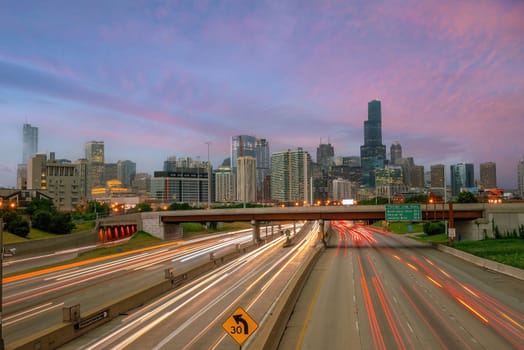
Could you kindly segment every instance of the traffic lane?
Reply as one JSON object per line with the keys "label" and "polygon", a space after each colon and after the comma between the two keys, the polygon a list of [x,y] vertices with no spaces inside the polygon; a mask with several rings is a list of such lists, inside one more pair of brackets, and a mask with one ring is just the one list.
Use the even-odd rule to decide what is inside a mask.
{"label": "traffic lane", "polygon": [[[158,250],[139,254],[135,256],[128,256],[99,263],[89,264],[81,268],[75,267],[71,269],[9,283],[4,304],[6,312],[4,317],[6,330],[6,342],[10,342],[51,326],[62,322],[62,307],[79,304],[82,312],[89,311],[103,304],[127,295],[144,286],[160,282],[164,279],[164,268],[172,267],[175,274],[179,271],[186,271],[196,265],[209,262],[209,254],[203,254],[187,261],[173,263],[173,259],[198,251],[202,247],[210,247],[209,242],[203,242],[191,247],[185,247],[175,250]],[[224,247],[224,238],[216,239],[213,245],[220,241],[220,247]]]}
{"label": "traffic lane", "polygon": [[[399,237],[391,235],[379,235],[374,235],[380,248],[371,250],[378,253],[374,254],[375,260],[368,259],[370,265],[373,269],[373,262],[380,262],[380,266],[384,269],[384,273],[377,272],[381,267],[377,268],[372,272],[378,277],[373,282],[378,284],[382,280],[394,279],[402,282],[400,286],[402,293],[399,297],[405,296],[402,300],[407,299],[411,305],[411,309],[417,313],[421,322],[432,325],[429,330],[441,329],[432,335],[439,343],[453,346],[459,344],[466,347],[481,344],[491,347],[504,346],[518,347],[523,345],[524,337],[522,331],[523,320],[522,313],[512,306],[507,304],[508,294],[502,299],[504,303],[492,297],[488,285],[477,284],[477,276],[482,275],[486,278],[492,277],[490,273],[461,260],[455,262],[454,271],[472,268],[477,272],[459,279],[449,270],[432,260],[429,255],[439,256],[441,261],[445,255],[439,251],[416,248],[395,249],[393,255],[391,249],[381,247],[385,246],[384,241],[400,241]],[[430,315],[434,319],[424,320],[425,315]],[[401,280],[407,276],[411,276],[411,280]],[[497,276],[499,281],[507,276]],[[509,295],[513,294],[515,290],[509,289]],[[417,310],[421,304],[425,309]],[[380,294],[380,284],[376,289]]]}
{"label": "traffic lane", "polygon": [[[475,312],[478,305],[472,302],[461,290],[453,289],[445,292],[433,282],[441,283],[448,288],[452,287],[451,281],[443,280],[438,276],[430,275],[411,255],[417,256],[418,251],[425,253],[427,249],[409,248],[410,258],[406,259],[400,254],[391,254],[402,249],[388,248],[393,242],[395,246],[406,244],[396,241],[384,240],[379,236],[347,231],[338,234],[332,245],[337,248],[325,251],[325,257],[333,256],[332,263],[325,265],[326,283],[321,283],[316,299],[307,282],[305,290],[309,290],[309,298],[297,304],[296,314],[307,304],[311,315],[305,322],[293,318],[283,339],[282,349],[300,348],[313,349],[325,344],[334,349],[359,348],[438,348],[443,347],[478,348],[480,343],[503,348],[523,346],[518,342],[520,319],[511,309],[504,309],[507,317],[512,319],[504,324],[513,337],[499,331],[504,327],[497,324],[486,331],[486,325]],[[359,287],[351,291],[349,279],[342,277],[336,266],[345,259],[345,273],[354,276],[353,280]],[[337,294],[353,296],[353,305],[347,306],[347,299],[340,299]],[[367,315],[353,323],[355,308],[357,315]],[[355,331],[359,334],[358,338],[345,336]],[[328,313],[325,305],[336,305]],[[330,274],[338,276],[330,282]],[[352,264],[346,263],[350,255]],[[317,284],[321,274],[317,271]],[[345,250],[347,246],[358,247]],[[430,263],[424,262],[426,270]]]}
{"label": "traffic lane", "polygon": [[[80,346],[84,348],[113,348],[125,345],[128,348],[160,347],[169,348],[224,348],[229,349],[235,343],[222,329],[221,324],[238,305],[242,305],[254,318],[260,321],[290,278],[290,274],[300,266],[299,260],[312,251],[306,247],[300,247],[297,242],[291,247],[283,248],[284,236],[275,241],[275,247],[264,253],[271,243],[224,266],[205,276],[206,280],[198,279],[202,283],[196,286],[197,281],[163,297],[159,303],[154,302],[149,306],[136,311],[125,320],[121,320],[121,324],[111,327],[111,331],[103,335],[99,334],[98,342],[90,342],[87,347],[81,338],[65,347],[72,348]],[[308,242],[317,237],[316,231],[311,231]],[[297,256],[293,258],[285,256],[291,252]],[[231,268],[223,274],[222,269]]]}
{"label": "traffic lane", "polygon": [[[388,235],[376,235],[380,242],[384,242],[384,248],[392,246],[398,247],[399,251],[403,253],[407,260],[411,259],[416,263],[420,262],[429,264],[435,271],[447,273],[455,280],[459,281],[466,286],[471,285],[474,289],[481,290],[489,297],[499,300],[503,300],[506,305],[520,313],[524,313],[524,281],[489,270],[427,246],[420,246],[420,242],[417,242],[412,239],[392,234]],[[410,254],[415,247],[416,251],[421,260]]]}
{"label": "traffic lane", "polygon": [[[185,314],[174,315],[166,322],[161,327],[157,326],[149,333],[143,335],[130,347],[137,350],[146,347],[173,349],[230,349],[236,342],[228,336],[221,325],[239,305],[244,307],[251,317],[261,323],[259,327],[263,327],[261,320],[288,280],[292,271],[298,268],[299,263],[295,261],[287,264],[289,268],[284,272],[279,272],[281,265],[287,263],[288,258],[283,255],[292,249],[282,247],[283,241],[279,241],[276,252],[261,255],[234,273],[230,274],[227,279],[221,282],[220,286],[209,291],[212,300],[198,299],[198,304],[192,303],[194,310],[189,312],[192,318],[187,318]],[[189,321],[181,323],[185,319]]]}
{"label": "traffic lane", "polygon": [[[168,248],[161,248],[138,253],[100,259],[96,259],[92,262],[83,262],[64,265],[53,268],[45,269],[45,273],[36,272],[20,276],[13,276],[14,281],[4,280],[4,311],[9,313],[11,305],[20,307],[22,303],[34,298],[42,299],[45,294],[53,292],[58,292],[66,288],[69,294],[73,287],[81,288],[83,283],[94,280],[100,280],[117,272],[143,269],[150,265],[160,264],[179,257],[189,260],[193,257],[203,255],[207,251],[216,250],[229,244],[233,246],[236,242],[244,241],[250,239],[250,235],[244,235],[237,238],[218,238],[197,243],[190,246],[179,246]],[[187,254],[194,253],[192,256]]]}

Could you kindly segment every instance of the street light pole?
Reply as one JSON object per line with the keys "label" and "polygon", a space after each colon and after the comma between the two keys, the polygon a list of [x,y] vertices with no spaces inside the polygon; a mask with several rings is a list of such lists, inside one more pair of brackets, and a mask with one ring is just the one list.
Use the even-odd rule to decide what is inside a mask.
{"label": "street light pole", "polygon": [[211,142],[209,141],[205,143],[207,144],[208,159],[207,169],[208,171],[208,202],[207,209],[210,209],[211,207],[210,202],[211,204],[211,180],[210,153],[210,146]]}
{"label": "street light pole", "polygon": [[3,257],[4,253],[3,240],[3,221],[0,217],[0,350],[4,350],[3,327],[3,321],[2,317],[3,309],[2,305],[3,303],[3,281],[2,283],[3,277]]}

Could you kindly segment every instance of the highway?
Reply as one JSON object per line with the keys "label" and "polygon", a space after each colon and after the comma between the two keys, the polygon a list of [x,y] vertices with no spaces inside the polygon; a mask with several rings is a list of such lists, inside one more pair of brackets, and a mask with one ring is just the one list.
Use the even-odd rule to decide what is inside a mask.
{"label": "highway", "polygon": [[410,239],[346,222],[333,222],[336,233],[330,237],[330,249],[326,249],[307,281],[281,340],[279,349],[498,349],[524,349],[524,282],[475,266]]}
{"label": "highway", "polygon": [[[64,349],[224,349],[238,348],[238,344],[221,325],[233,316],[237,308],[242,307],[259,327],[264,327],[266,318],[270,314],[274,304],[291,279],[318,241],[318,223],[305,224],[299,235],[291,238],[294,243],[284,248],[286,237],[282,236],[259,248],[206,274],[194,281],[165,295],[161,298],[113,321],[62,347]],[[243,346],[249,346],[250,337]]]}
{"label": "highway", "polygon": [[[149,248],[131,253],[124,253],[77,263],[60,265],[55,267],[9,277],[3,279],[3,336],[8,349],[10,343],[58,324],[62,323],[62,308],[79,304],[82,312],[95,309],[100,306],[133,293],[137,290],[165,279],[164,269],[171,267],[176,275],[200,265],[210,262],[210,254],[222,255],[235,250],[240,245],[249,245],[252,240],[252,229],[234,232],[214,235],[189,241],[167,242],[153,249]],[[282,238],[276,229],[275,233],[281,245]],[[14,268],[12,263],[8,263],[5,269]],[[213,284],[219,284],[219,280]]]}

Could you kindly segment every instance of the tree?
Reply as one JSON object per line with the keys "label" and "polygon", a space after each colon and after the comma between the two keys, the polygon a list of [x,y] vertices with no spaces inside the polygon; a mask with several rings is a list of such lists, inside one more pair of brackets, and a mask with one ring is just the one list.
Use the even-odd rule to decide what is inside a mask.
{"label": "tree", "polygon": [[56,208],[53,203],[52,200],[43,198],[34,198],[28,205],[25,211],[31,216],[38,211],[41,210],[49,212],[56,212]]}
{"label": "tree", "polygon": [[470,192],[466,191],[463,191],[459,193],[457,197],[457,203],[477,203],[478,201],[478,200],[474,194]]}
{"label": "tree", "polygon": [[61,213],[57,211],[52,201],[47,199],[33,199],[29,204],[26,211],[31,217],[33,227],[37,228],[44,231],[59,234],[68,234],[73,230],[75,226],[69,213]]}

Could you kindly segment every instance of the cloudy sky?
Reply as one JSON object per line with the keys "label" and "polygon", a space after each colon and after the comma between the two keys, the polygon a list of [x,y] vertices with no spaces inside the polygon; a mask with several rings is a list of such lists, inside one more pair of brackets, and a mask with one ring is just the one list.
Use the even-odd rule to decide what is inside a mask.
{"label": "cloudy sky", "polygon": [[336,156],[359,155],[369,100],[382,100],[383,141],[388,149],[393,141],[400,141],[404,156],[411,156],[428,170],[431,164],[473,162],[477,179],[479,162],[496,161],[499,187],[516,188],[516,167],[524,152],[524,1],[501,0],[295,1],[278,0],[184,1],[125,0],[55,1],[0,0],[0,186],[16,186],[16,167],[22,158],[22,126],[26,121],[39,128],[39,152],[55,152],[57,157],[74,160],[84,157],[84,144],[90,140],[105,141],[106,163],[129,159],[136,162],[139,173],[160,170],[167,156],[207,158],[207,142],[211,142],[211,161],[216,168],[228,155],[232,135],[247,134],[267,139],[273,152],[301,146],[315,157],[317,144],[331,142]]}

